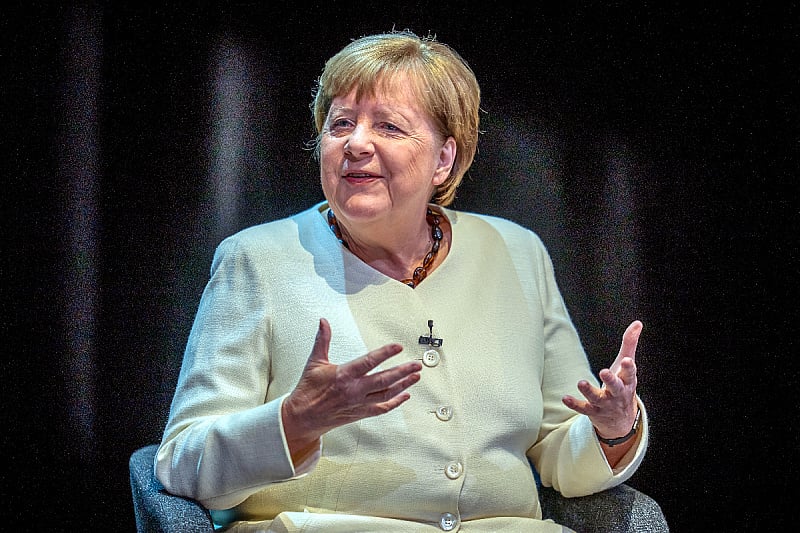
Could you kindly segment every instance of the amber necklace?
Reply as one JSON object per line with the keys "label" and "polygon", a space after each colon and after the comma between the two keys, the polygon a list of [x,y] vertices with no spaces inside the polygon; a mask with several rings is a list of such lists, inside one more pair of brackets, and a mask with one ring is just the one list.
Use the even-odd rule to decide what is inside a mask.
{"label": "amber necklace", "polygon": [[[431,249],[426,255],[421,265],[416,268],[413,273],[412,278],[400,280],[410,287],[414,288],[427,277],[429,269],[434,262],[440,248],[440,244],[443,237],[443,233],[440,227],[440,216],[427,207],[426,216],[426,220],[431,228],[432,245]],[[327,216],[329,226],[341,244],[349,249],[348,243],[343,239],[338,222],[333,212],[329,208]]]}

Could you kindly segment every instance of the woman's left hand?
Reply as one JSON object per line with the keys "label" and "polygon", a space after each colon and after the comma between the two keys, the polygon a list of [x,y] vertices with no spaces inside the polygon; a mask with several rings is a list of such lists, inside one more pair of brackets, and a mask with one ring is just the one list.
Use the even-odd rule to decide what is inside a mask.
{"label": "woman's left hand", "polygon": [[562,400],[566,406],[589,417],[597,432],[602,438],[616,438],[627,434],[634,423],[637,413],[637,403],[636,396],[637,380],[635,356],[639,338],[643,325],[638,320],[631,323],[624,333],[619,353],[610,368],[600,370],[599,375],[603,385],[599,388],[584,380],[580,381],[576,386],[587,400],[580,400],[567,394]]}

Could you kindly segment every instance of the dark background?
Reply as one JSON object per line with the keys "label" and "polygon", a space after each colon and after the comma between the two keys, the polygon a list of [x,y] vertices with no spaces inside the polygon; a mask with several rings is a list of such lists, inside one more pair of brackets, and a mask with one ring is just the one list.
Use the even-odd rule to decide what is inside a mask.
{"label": "dark background", "polygon": [[550,248],[563,292],[596,370],[613,360],[624,326],[637,317],[646,324],[638,355],[640,387],[651,418],[651,447],[630,483],[659,501],[674,531],[781,530],[793,523],[798,450],[796,340],[798,193],[798,9],[745,2],[725,8],[566,3],[557,8],[410,2],[364,3],[330,1],[325,3],[186,3],[179,6],[126,7],[121,3],[59,5],[41,2],[7,4],[0,11],[3,211],[2,290],[3,460],[0,501],[4,526],[25,530],[135,530],[126,463],[132,450],[160,439],[185,342],[216,245],[222,237],[247,225],[288,215],[320,200],[316,168],[304,144],[314,135],[308,106],[314,81],[329,56],[358,35],[394,28],[434,34],[461,52],[482,82],[484,122],[478,155],[453,207],[507,216],[537,231]]}

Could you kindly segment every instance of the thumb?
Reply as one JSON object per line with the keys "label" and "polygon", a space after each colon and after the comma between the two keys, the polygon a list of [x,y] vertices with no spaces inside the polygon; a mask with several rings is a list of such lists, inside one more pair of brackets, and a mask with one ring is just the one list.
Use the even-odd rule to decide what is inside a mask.
{"label": "thumb", "polygon": [[321,318],[319,324],[317,332],[311,354],[309,358],[309,362],[315,362],[328,363],[328,355],[331,336],[331,331],[329,323],[325,318]]}
{"label": "thumb", "polygon": [[623,335],[622,342],[618,355],[611,370],[616,373],[619,368],[622,359],[626,357],[633,359],[635,361],[636,350],[638,345],[638,342],[643,325],[640,321],[636,320],[629,325]]}

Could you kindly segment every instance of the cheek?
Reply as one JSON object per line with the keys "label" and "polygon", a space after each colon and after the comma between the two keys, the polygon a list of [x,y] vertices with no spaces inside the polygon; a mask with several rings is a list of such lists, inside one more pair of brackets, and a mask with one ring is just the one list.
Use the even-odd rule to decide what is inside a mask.
{"label": "cheek", "polygon": [[425,151],[416,146],[407,144],[403,145],[397,145],[387,144],[380,147],[380,153],[381,159],[385,166],[400,173],[415,174],[427,166],[426,156]]}
{"label": "cheek", "polygon": [[437,165],[437,161],[430,151],[431,150],[424,149],[418,149],[413,152],[408,154],[405,160],[405,165],[408,169],[410,173],[416,176],[421,176],[425,178],[431,178],[433,175]]}
{"label": "cheek", "polygon": [[340,157],[341,151],[334,141],[332,142],[323,140],[320,145],[319,152],[319,162],[320,170],[323,176],[332,171],[337,172],[336,169],[340,163]]}

